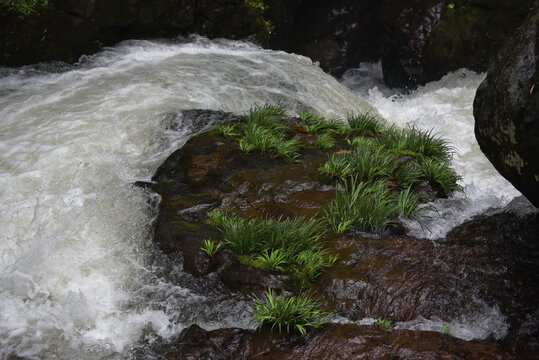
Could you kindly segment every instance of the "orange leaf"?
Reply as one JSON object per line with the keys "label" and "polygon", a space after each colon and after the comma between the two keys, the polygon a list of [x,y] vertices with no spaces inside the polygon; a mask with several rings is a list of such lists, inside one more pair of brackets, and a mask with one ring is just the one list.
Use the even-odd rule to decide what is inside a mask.
{"label": "orange leaf", "polygon": [[396,184],[392,182],[388,182],[388,186],[391,188],[395,188],[398,186]]}
{"label": "orange leaf", "polygon": [[530,95],[532,95],[535,87],[535,82],[530,89],[530,92],[529,90]]}
{"label": "orange leaf", "polygon": [[293,129],[300,132],[307,133],[307,130],[304,129],[298,126],[294,126]]}
{"label": "orange leaf", "polygon": [[348,154],[352,152],[349,150],[339,150],[341,151],[338,151],[335,153],[340,155],[343,154]]}

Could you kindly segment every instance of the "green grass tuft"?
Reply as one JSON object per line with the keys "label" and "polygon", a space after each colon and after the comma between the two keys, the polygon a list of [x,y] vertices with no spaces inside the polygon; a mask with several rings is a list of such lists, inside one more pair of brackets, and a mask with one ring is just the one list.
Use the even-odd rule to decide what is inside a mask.
{"label": "green grass tuft", "polygon": [[420,163],[423,174],[423,178],[430,182],[430,184],[438,188],[446,195],[454,191],[462,191],[462,187],[457,183],[461,178],[444,162],[440,162],[432,158],[423,158]]}
{"label": "green grass tuft", "polygon": [[205,241],[204,239],[204,244],[201,248],[202,251],[206,253],[209,258],[213,259],[214,257],[221,248],[222,247],[222,243],[217,243],[217,242],[210,239],[206,239]]}
{"label": "green grass tuft", "polygon": [[219,210],[215,210],[208,215],[213,223],[219,228],[223,235],[223,241],[232,252],[245,263],[257,267],[287,272],[295,276],[302,286],[315,280],[323,271],[334,263],[336,259],[328,255],[326,251],[322,249],[320,240],[324,233],[320,224],[315,218],[308,220],[303,218],[289,219],[270,219],[255,218],[247,220],[237,216],[227,214]]}
{"label": "green grass tuft", "polygon": [[383,128],[382,124],[380,122],[376,117],[376,116],[369,113],[368,113],[347,117],[347,121],[351,129],[355,132],[364,135],[375,136],[381,132]]}
{"label": "green grass tuft", "polygon": [[271,329],[277,328],[280,334],[284,328],[288,332],[296,330],[304,336],[306,335],[308,328],[318,328],[323,325],[332,314],[327,312],[322,311],[319,303],[308,296],[295,296],[277,297],[270,287],[264,294],[263,300],[253,296],[254,301],[252,316],[258,328],[265,326],[271,326]]}
{"label": "green grass tuft", "polygon": [[392,223],[394,217],[398,212],[397,206],[394,202],[387,186],[383,183],[372,183],[358,182],[353,177],[350,182],[345,182],[345,187],[344,191],[337,191],[336,196],[333,202],[326,211],[324,218],[336,233],[342,233],[350,229],[355,229],[365,231],[379,232]]}

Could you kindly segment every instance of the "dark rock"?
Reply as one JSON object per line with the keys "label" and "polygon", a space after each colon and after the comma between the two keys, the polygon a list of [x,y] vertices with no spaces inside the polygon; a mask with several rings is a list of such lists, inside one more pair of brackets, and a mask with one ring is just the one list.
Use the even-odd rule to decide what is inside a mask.
{"label": "dark rock", "polygon": [[490,212],[459,226],[438,242],[404,237],[381,237],[377,239],[358,238],[337,240],[335,244],[341,260],[322,275],[314,285],[313,291],[325,299],[324,303],[352,320],[358,320],[366,317],[377,318],[389,318],[395,321],[405,321],[419,318],[437,318],[447,322],[456,319],[476,318],[490,309],[499,309],[508,326],[507,335],[502,332],[497,335],[507,350],[522,359],[532,358],[528,354],[537,354],[539,349],[538,317],[539,305],[539,262],[536,255],[539,250],[535,235],[539,233],[539,212],[525,200],[516,200],[504,209]]}
{"label": "dark rock", "polygon": [[167,359],[286,359],[405,359],[409,360],[418,359],[513,359],[497,346],[478,342],[469,342],[431,332],[399,330],[387,332],[374,326],[364,326],[329,324],[320,329],[312,331],[304,338],[294,334],[271,332],[266,330],[258,331],[233,328],[206,331],[197,326],[193,325],[182,332],[177,342],[172,345],[175,349],[162,354]]}
{"label": "dark rock", "polygon": [[535,206],[539,206],[539,159],[537,152],[539,141],[539,92],[535,91],[536,84],[539,83],[539,10],[535,9],[530,15],[528,19],[515,36],[500,53],[496,62],[489,71],[487,77],[479,87],[474,101],[475,135],[481,149],[496,169],[532,202]]}
{"label": "dark rock", "polygon": [[260,10],[250,6],[248,1],[240,0],[219,0],[215,1],[193,0],[120,0],[116,1],[102,0],[89,1],[59,0],[50,0],[48,5],[30,14],[24,16],[11,9],[8,5],[0,4],[0,33],[3,40],[0,44],[0,63],[15,66],[43,61],[55,60],[73,63],[83,54],[92,54],[104,46],[112,45],[122,40],[136,38],[163,37],[176,37],[182,34],[198,33],[210,37],[223,37],[237,39],[252,38],[267,46],[269,42],[269,30]]}
{"label": "dark rock", "polygon": [[384,30],[381,42],[381,58],[384,81],[390,87],[414,88],[419,82],[423,69],[421,61],[424,47],[434,25],[440,21],[443,3],[439,0],[424,0],[420,1],[403,1],[396,2],[386,1],[380,12],[380,20]]}
{"label": "dark rock", "polygon": [[266,0],[269,7],[267,13],[268,17],[276,27],[271,37],[270,42],[272,48],[298,53],[309,57],[315,61],[319,62],[321,68],[336,76],[340,76],[346,69],[357,66],[362,61],[376,62],[379,58],[379,39],[380,29],[373,14],[375,10],[376,1],[356,1],[344,0],[332,1],[316,0],[312,1]]}
{"label": "dark rock", "polygon": [[[223,281],[230,289],[257,292],[269,286],[280,289],[287,280],[285,276],[277,276],[248,268],[229,259],[220,258],[218,266],[207,261],[207,257],[200,249],[205,239],[221,240],[221,233],[207,222],[207,213],[217,207],[248,218],[271,216],[311,216],[324,207],[333,199],[335,190],[320,177],[317,170],[318,164],[328,156],[320,150],[305,149],[300,163],[294,163],[253,153],[246,156],[239,148],[235,141],[219,135],[217,131],[208,131],[193,137],[180,149],[173,153],[159,168],[152,179],[155,183],[152,187],[161,197],[154,238],[162,250],[168,253],[177,252],[183,256],[184,270],[196,276],[203,276],[216,269]],[[200,118],[232,122],[237,121],[238,117],[220,112],[202,111],[187,111],[182,113],[182,120],[198,123]],[[297,134],[306,137],[310,135]]]}
{"label": "dark rock", "polygon": [[[422,72],[418,80],[421,84],[440,78],[449,72],[462,68],[467,68],[479,72],[485,72],[495,60],[497,53],[523,22],[529,12],[532,1],[528,0],[515,0],[509,2],[505,0],[460,0],[456,1],[444,1],[440,20],[434,25],[424,45],[421,62]],[[454,7],[447,7],[450,2]]]}

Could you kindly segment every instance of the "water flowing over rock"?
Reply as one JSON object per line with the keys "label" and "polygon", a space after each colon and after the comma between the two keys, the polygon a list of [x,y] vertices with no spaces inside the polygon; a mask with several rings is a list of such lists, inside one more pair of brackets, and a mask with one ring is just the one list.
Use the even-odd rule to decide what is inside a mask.
{"label": "water flowing over rock", "polygon": [[[538,251],[534,235],[539,232],[538,211],[523,198],[514,201],[504,209],[491,211],[460,226],[436,242],[404,236],[395,229],[378,235],[355,232],[342,236],[327,236],[325,243],[340,259],[313,284],[312,294],[321,299],[325,308],[346,317],[345,324],[381,317],[396,321],[398,330],[388,334],[373,326],[332,324],[310,333],[304,338],[232,328],[206,331],[194,326],[184,331],[177,341],[163,344],[162,351],[169,358],[249,358],[256,355],[285,358],[301,355],[311,358],[323,358],[333,353],[348,359],[361,355],[381,359],[397,356],[408,359],[428,359],[443,356],[458,359],[494,358],[499,359],[526,359],[539,348],[537,329],[538,290],[536,286],[539,264],[533,255]],[[317,174],[317,163],[326,155],[318,149],[304,149],[301,163],[293,163],[254,154],[244,155],[233,142],[211,130],[192,138],[164,162],[153,177],[154,184],[148,185],[161,196],[160,212],[156,222],[155,240],[165,252],[180,254],[186,271],[241,299],[248,293],[261,294],[266,286],[285,291],[290,291],[288,275],[264,272],[239,263],[225,251],[212,260],[200,251],[204,238],[220,239],[221,235],[206,220],[208,211],[218,207],[243,216],[311,216],[323,210],[334,195],[335,188]],[[238,116],[221,112],[192,110],[184,113],[195,118],[213,118],[217,121],[238,122]],[[449,325],[451,338],[427,330],[441,331],[444,325]],[[298,137],[310,136],[299,132]],[[470,341],[480,339],[485,343]]]}
{"label": "water flowing over rock", "polygon": [[183,331],[170,349],[161,352],[165,358],[170,359],[286,359],[405,359],[409,360],[459,359],[511,359],[511,356],[494,346],[477,342],[468,342],[432,332],[417,332],[402,330],[387,332],[374,326],[365,326],[330,324],[303,337],[266,331],[260,332],[235,328],[206,331],[195,325]]}
{"label": "water flowing over rock", "polygon": [[481,149],[497,170],[530,200],[535,206],[539,206],[539,159],[537,152],[539,141],[539,93],[536,88],[539,78],[539,11],[537,7],[515,36],[500,53],[496,62],[489,71],[487,77],[478,89],[474,102],[475,134]]}

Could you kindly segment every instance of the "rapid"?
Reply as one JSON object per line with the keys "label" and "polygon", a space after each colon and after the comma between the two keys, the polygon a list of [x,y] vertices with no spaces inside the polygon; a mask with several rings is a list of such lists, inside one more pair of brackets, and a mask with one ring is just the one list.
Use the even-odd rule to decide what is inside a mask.
{"label": "rapid", "polygon": [[[15,356],[33,359],[62,358],[126,358],[137,344],[172,337],[194,321],[207,328],[230,326],[250,327],[247,304],[231,301],[183,273],[179,264],[161,254],[152,243],[152,222],[157,215],[158,199],[133,183],[137,181],[149,181],[158,166],[193,134],[208,128],[212,124],[193,124],[177,115],[182,109],[210,109],[244,113],[255,104],[281,103],[294,115],[309,109],[328,117],[370,111],[376,112],[398,127],[411,126],[429,130],[453,142],[457,150],[454,165],[463,178],[464,193],[435,203],[441,218],[427,223],[425,227],[410,223],[412,235],[433,239],[443,237],[452,227],[489,208],[503,206],[519,193],[498,174],[479,150],[473,134],[472,101],[483,75],[460,70],[407,95],[394,94],[381,85],[378,65],[369,65],[347,72],[340,82],[325,73],[308,58],[284,52],[265,50],[249,43],[193,37],[174,41],[126,41],[92,56],[86,56],[73,66],[60,63],[41,64],[14,69],[0,67],[0,359]],[[492,334],[503,336],[503,316],[490,307],[486,311],[500,322],[495,330],[474,329],[463,325],[463,338],[485,338]]]}

